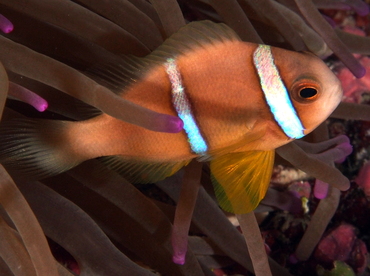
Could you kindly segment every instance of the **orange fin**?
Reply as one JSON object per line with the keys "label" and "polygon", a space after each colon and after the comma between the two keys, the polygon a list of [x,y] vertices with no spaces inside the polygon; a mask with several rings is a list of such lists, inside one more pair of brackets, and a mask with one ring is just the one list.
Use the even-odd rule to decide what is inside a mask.
{"label": "orange fin", "polygon": [[122,157],[117,155],[118,156],[108,156],[99,158],[100,162],[101,161],[111,169],[122,175],[124,177],[129,181],[133,183],[141,183],[139,184],[154,183],[164,179],[172,175],[182,168],[188,164],[192,160],[187,160],[178,162],[156,163],[143,161],[131,160]]}
{"label": "orange fin", "polygon": [[247,213],[253,211],[264,197],[270,182],[274,158],[274,151],[247,151],[249,152],[231,153],[218,157],[211,161],[211,165],[212,181],[218,202],[223,210],[237,214]]}

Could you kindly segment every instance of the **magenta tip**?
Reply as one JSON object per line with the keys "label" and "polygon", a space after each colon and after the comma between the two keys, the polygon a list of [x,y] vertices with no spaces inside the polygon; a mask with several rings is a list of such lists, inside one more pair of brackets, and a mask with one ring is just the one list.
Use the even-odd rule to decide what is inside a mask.
{"label": "magenta tip", "polygon": [[340,144],[336,147],[339,149],[343,152],[343,156],[341,158],[334,160],[336,164],[337,163],[341,163],[345,161],[348,155],[350,155],[352,153],[353,149],[352,145],[348,142],[345,142]]}
{"label": "magenta tip", "polygon": [[293,254],[289,256],[289,259],[290,263],[295,264],[299,262],[299,261],[295,254]]}
{"label": "magenta tip", "polygon": [[357,71],[353,71],[354,74],[356,78],[362,78],[364,75],[365,77],[366,71],[365,67],[361,66],[360,67],[355,69]]}
{"label": "magenta tip", "polygon": [[5,33],[9,33],[13,31],[14,27],[11,21],[4,16],[0,14],[0,30]]}
{"label": "magenta tip", "polygon": [[334,160],[335,163],[339,164],[343,163],[346,159],[348,157],[344,157]]}
{"label": "magenta tip", "polygon": [[175,264],[184,265],[185,263],[185,255],[174,255],[172,259]]}
{"label": "magenta tip", "polygon": [[41,99],[39,103],[34,105],[35,108],[40,112],[44,112],[48,107],[48,103],[43,99]]}
{"label": "magenta tip", "polygon": [[147,126],[148,129],[153,130],[158,132],[171,133],[178,133],[182,131],[184,126],[184,124],[182,120],[178,117],[171,115],[160,113],[158,113],[153,116],[151,124]]}
{"label": "magenta tip", "polygon": [[177,133],[183,130],[184,123],[183,122],[180,118],[176,117],[170,116],[167,130],[166,131],[166,132],[171,133]]}
{"label": "magenta tip", "polygon": [[365,16],[369,14],[369,5],[365,3],[361,3],[361,4],[354,6],[354,9],[356,13],[360,16]]}
{"label": "magenta tip", "polygon": [[329,184],[318,179],[316,179],[314,189],[314,194],[315,198],[319,199],[323,199],[327,197],[328,192],[329,188]]}
{"label": "magenta tip", "polygon": [[35,93],[31,91],[24,87],[12,82],[9,82],[9,89],[8,93],[14,97],[33,106],[34,108],[40,112],[41,112],[45,111],[48,107],[48,102],[44,99]]}

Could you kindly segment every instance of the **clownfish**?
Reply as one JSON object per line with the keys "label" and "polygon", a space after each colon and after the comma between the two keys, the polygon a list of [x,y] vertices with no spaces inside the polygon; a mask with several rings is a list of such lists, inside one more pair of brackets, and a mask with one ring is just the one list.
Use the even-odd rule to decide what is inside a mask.
{"label": "clownfish", "polygon": [[220,205],[224,210],[235,213],[246,213],[255,209],[264,196],[269,185],[274,159],[274,149],[308,134],[327,118],[338,105],[342,97],[342,89],[339,81],[322,60],[310,53],[291,51],[270,46],[244,42],[228,26],[207,21],[190,23],[171,36],[157,49],[145,58],[127,57],[121,63],[107,65],[100,69],[92,70],[90,74],[96,76],[97,80],[126,99],[149,109],[181,118],[184,124],[183,131],[176,133],[163,133],[151,131],[104,114],[82,121],[69,121],[28,119],[5,122],[0,126],[0,161],[8,170],[33,178],[43,178],[61,173],[89,159],[100,157],[101,161],[133,182],[142,183],[156,182],[173,174],[196,157],[201,161],[209,161],[215,192]]}

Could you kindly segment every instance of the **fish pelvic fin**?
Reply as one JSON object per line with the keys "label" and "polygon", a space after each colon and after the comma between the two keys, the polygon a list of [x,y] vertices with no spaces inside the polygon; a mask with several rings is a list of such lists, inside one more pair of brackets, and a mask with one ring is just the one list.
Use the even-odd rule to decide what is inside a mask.
{"label": "fish pelvic fin", "polygon": [[63,134],[72,122],[65,121],[49,120],[21,119],[16,119],[1,123],[0,128],[0,161],[8,171],[18,177],[35,180],[57,175],[75,166],[80,162],[72,152],[68,150],[68,145],[65,145]]}
{"label": "fish pelvic fin", "polygon": [[218,202],[222,209],[228,212],[239,214],[247,213],[253,211],[264,197],[268,188],[270,182],[274,159],[274,151],[247,151],[249,152],[232,153],[223,155],[212,160],[210,165],[212,177],[212,182]]}

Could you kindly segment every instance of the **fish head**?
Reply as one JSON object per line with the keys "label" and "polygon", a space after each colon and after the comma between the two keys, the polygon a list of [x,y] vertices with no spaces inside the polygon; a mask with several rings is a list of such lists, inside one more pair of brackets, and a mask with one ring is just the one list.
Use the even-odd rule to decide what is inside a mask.
{"label": "fish head", "polygon": [[341,101],[343,94],[342,86],[339,80],[335,75],[322,60],[313,54],[308,52],[294,52],[278,48],[271,47],[275,63],[279,71],[282,80],[289,94],[291,101],[304,128],[304,135],[308,134],[329,117]]}

